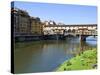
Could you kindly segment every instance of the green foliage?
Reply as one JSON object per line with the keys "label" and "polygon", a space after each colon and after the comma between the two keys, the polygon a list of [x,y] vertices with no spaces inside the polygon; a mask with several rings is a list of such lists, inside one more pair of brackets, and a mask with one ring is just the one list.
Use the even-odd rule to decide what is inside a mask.
{"label": "green foliage", "polygon": [[[82,55],[83,58],[90,58],[91,59],[96,58],[97,53],[96,52],[95,50],[91,50],[84,52]],[[90,53],[90,51],[91,51],[91,52]]]}
{"label": "green foliage", "polygon": [[69,60],[64,62],[61,66],[58,67],[56,71],[60,71],[71,70],[82,70],[91,69],[95,69],[93,67],[94,63],[96,66],[97,62],[97,50],[95,49],[93,50],[88,50],[84,52],[82,53],[84,54],[82,54],[78,56],[78,55],[75,57]]}
{"label": "green foliage", "polygon": [[64,68],[64,70],[65,72],[66,68]]}
{"label": "green foliage", "polygon": [[73,64],[69,61],[67,61],[67,66],[69,66]]}

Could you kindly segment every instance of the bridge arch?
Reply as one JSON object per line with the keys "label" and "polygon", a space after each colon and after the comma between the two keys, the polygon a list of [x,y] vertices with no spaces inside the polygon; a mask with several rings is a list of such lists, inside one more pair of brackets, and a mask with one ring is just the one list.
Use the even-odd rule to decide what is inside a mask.
{"label": "bridge arch", "polygon": [[75,33],[75,29],[73,29],[72,32]]}
{"label": "bridge arch", "polygon": [[68,32],[71,32],[71,29],[68,29]]}

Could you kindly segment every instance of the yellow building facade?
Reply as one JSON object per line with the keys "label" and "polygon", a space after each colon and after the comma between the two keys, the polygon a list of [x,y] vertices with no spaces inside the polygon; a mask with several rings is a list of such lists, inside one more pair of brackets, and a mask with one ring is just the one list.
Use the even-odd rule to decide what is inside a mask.
{"label": "yellow building facade", "polygon": [[43,26],[41,20],[40,22],[40,18],[36,17],[31,17],[31,34],[38,35],[42,34],[43,32],[42,33],[43,29]]}

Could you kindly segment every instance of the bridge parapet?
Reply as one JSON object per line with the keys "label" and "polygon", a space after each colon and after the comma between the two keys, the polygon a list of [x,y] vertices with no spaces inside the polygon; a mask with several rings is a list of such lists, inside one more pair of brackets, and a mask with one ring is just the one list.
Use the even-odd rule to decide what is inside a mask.
{"label": "bridge parapet", "polygon": [[74,34],[75,35],[97,35],[97,31],[95,30],[62,30],[58,29],[52,30],[54,29],[50,30],[46,30],[45,29],[44,34],[47,35],[60,34],[69,35],[67,34],[72,35]]}
{"label": "bridge parapet", "polygon": [[85,25],[50,25],[44,26],[43,31],[44,29],[43,33],[48,34],[70,34],[83,35],[97,35],[97,24],[87,24]]}

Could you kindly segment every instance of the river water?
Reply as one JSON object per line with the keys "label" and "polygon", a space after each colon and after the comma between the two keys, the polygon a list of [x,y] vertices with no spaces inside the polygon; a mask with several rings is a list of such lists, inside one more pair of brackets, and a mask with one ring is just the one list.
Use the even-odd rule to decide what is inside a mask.
{"label": "river water", "polygon": [[97,39],[93,37],[88,37],[86,41],[87,42],[80,42],[78,37],[70,37],[65,40],[52,40],[38,41],[28,42],[24,42],[16,43],[14,47],[15,48],[14,51],[14,67],[15,73],[26,73],[41,72],[48,72],[53,71],[62,63],[66,60],[67,60],[84,51],[90,49],[97,48]]}

